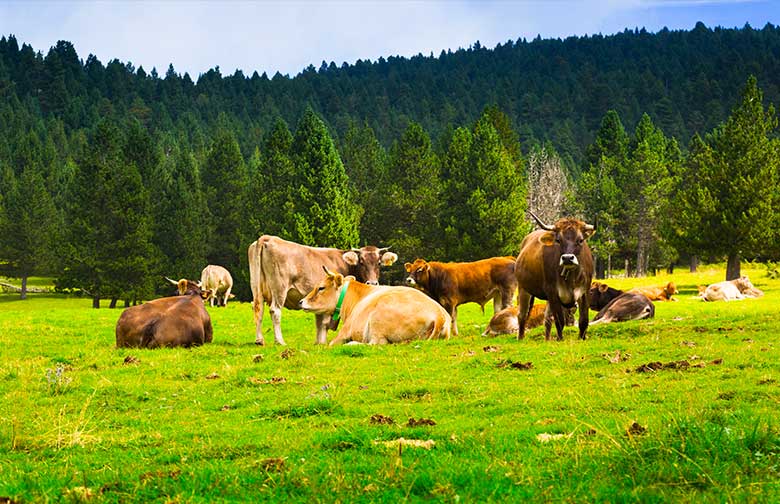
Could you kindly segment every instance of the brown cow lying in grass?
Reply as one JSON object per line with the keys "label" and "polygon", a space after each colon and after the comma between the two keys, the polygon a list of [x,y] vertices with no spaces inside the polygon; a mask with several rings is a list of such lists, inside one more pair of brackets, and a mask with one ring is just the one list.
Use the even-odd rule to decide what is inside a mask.
{"label": "brown cow lying in grass", "polygon": [[591,286],[588,292],[588,296],[590,308],[591,309],[598,312],[610,303],[614,299],[625,292],[624,291],[613,288],[604,283],[596,282],[592,282]]}
{"label": "brown cow lying in grass", "polygon": [[451,318],[441,305],[419,290],[407,287],[373,286],[358,282],[351,275],[347,277],[324,268],[326,277],[306,296],[299,303],[300,309],[320,315],[330,315],[332,320],[343,319],[343,324],[336,337],[331,341],[330,345],[352,342],[375,344],[397,343],[420,339],[449,339],[451,331]]}
{"label": "brown cow lying in grass", "polygon": [[159,347],[198,346],[212,341],[212,324],[203,300],[210,295],[210,291],[202,291],[199,283],[184,279],[177,281],[167,279],[177,286],[180,295],[156,299],[137,306],[130,307],[123,311],[116,325],[116,347],[127,347],[155,348]]}
{"label": "brown cow lying in grass", "polygon": [[[510,306],[494,314],[482,335],[485,336],[494,336],[500,334],[516,334],[518,330],[518,306]],[[536,302],[530,312],[526,324],[526,329],[531,329],[539,326],[546,322],[551,325],[553,321],[553,315],[547,311],[547,304],[542,302]],[[570,326],[574,326],[574,313],[576,308],[568,309],[564,308],[564,313],[566,325]]]}
{"label": "brown cow lying in grass", "polygon": [[625,292],[614,299],[596,315],[589,325],[604,323],[637,320],[654,317],[654,312],[655,308],[652,302],[648,297],[641,293],[633,292]]}
{"label": "brown cow lying in grass", "polygon": [[628,292],[634,292],[643,294],[648,297],[651,301],[678,301],[672,298],[673,295],[679,293],[674,282],[670,282],[664,286],[646,286],[633,288]]}
{"label": "brown cow lying in grass", "polygon": [[747,276],[743,276],[737,279],[715,283],[708,286],[699,286],[699,296],[705,301],[724,301],[741,300],[747,298],[759,298],[764,295],[763,291],[754,287]]}

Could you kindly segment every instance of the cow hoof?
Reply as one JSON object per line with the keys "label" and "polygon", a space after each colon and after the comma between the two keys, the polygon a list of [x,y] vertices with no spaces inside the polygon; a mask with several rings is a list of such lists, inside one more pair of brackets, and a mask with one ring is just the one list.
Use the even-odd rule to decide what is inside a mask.
{"label": "cow hoof", "polygon": [[265,346],[265,345],[264,341],[255,341],[255,345],[260,346]]}

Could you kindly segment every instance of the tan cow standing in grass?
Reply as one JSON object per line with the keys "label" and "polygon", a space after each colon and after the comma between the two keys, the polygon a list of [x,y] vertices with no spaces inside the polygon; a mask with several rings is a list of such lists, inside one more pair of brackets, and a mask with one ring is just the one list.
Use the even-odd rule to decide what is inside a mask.
{"label": "tan cow standing in grass", "polygon": [[235,296],[231,292],[233,285],[233,281],[232,277],[227,269],[221,266],[215,265],[208,265],[203,270],[201,276],[201,288],[211,292],[209,299],[211,306],[215,306],[215,299],[218,306],[226,306],[229,299]]}
{"label": "tan cow standing in grass", "polygon": [[335,321],[342,320],[342,327],[330,345],[352,342],[376,344],[398,343],[421,339],[449,339],[451,331],[451,318],[442,306],[418,290],[406,287],[373,286],[358,282],[352,277],[333,272],[323,267],[327,276],[304,298],[298,303],[301,309],[322,316],[328,316]]}

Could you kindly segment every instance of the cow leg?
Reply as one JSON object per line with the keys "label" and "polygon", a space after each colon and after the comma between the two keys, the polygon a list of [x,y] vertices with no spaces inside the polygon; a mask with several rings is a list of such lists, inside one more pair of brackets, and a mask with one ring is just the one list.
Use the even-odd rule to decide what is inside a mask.
{"label": "cow leg", "polygon": [[281,326],[281,318],[282,306],[274,301],[272,299],[269,309],[273,324],[274,336],[275,343],[279,345],[286,345],[282,335]]}
{"label": "cow leg", "polygon": [[228,299],[229,299],[232,288],[233,287],[228,287],[225,292],[224,294],[222,306],[226,307],[227,305]]}
{"label": "cow leg", "polygon": [[549,304],[549,302],[545,308],[544,320],[545,334],[545,340],[550,341],[551,329],[554,318],[554,316]]}
{"label": "cow leg", "polygon": [[327,345],[327,324],[325,321],[325,316],[321,314],[315,314],[316,335],[315,344]]}
{"label": "cow leg", "polygon": [[452,306],[448,308],[448,310],[451,316],[452,322],[452,327],[453,333],[456,337],[459,334],[457,324],[457,306]]}
{"label": "cow leg", "polygon": [[563,306],[558,302],[553,303],[548,299],[548,304],[552,311],[556,328],[557,338],[558,342],[563,340],[563,331],[565,323],[565,320],[563,312]]}
{"label": "cow leg", "polygon": [[581,340],[586,340],[586,333],[589,323],[589,302],[587,293],[577,301],[578,305],[579,317],[579,336]]}
{"label": "cow leg", "polygon": [[253,301],[253,310],[256,327],[256,336],[255,345],[264,345],[264,338],[262,332],[262,322],[264,311],[264,306],[265,304],[262,298],[258,298],[256,295]]}
{"label": "cow leg", "polygon": [[524,339],[524,334],[526,321],[531,308],[532,308],[534,299],[530,294],[521,289],[518,292],[518,340]]}

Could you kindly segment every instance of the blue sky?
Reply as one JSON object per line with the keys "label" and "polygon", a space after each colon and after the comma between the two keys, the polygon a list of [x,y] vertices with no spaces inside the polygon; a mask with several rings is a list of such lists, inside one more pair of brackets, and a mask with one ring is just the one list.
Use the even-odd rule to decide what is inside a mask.
{"label": "blue sky", "polygon": [[489,48],[510,39],[595,34],[608,34],[639,26],[655,32],[665,26],[671,29],[691,29],[698,20],[709,26],[742,27],[746,22],[758,29],[767,23],[780,24],[780,1],[756,0],[594,0],[406,1],[226,1],[220,2],[175,0],[149,1],[36,1],[0,0],[0,35],[12,34],[44,53],[61,38],[73,42],[82,60],[94,53],[104,64],[114,58],[163,73],[171,62],[179,73],[188,72],[194,77],[218,65],[224,75],[240,69],[249,76],[253,71],[294,75],[310,64],[319,67],[322,61],[353,64],[358,58],[375,60],[381,56],[427,54],[470,46],[476,39]]}

